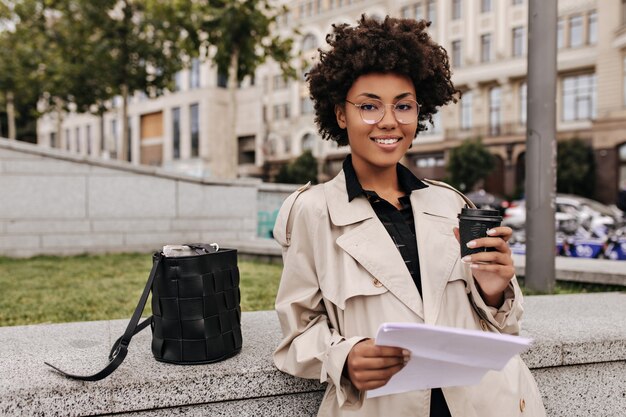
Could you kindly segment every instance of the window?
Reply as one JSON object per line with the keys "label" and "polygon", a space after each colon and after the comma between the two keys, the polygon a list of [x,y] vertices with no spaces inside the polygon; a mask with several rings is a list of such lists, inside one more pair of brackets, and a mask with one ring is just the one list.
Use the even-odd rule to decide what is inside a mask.
{"label": "window", "polygon": [[581,15],[572,15],[569,20],[569,47],[577,47],[583,45],[583,19]]}
{"label": "window", "polygon": [[467,91],[463,93],[461,100],[461,105],[460,109],[461,109],[460,119],[461,123],[461,129],[470,129],[472,126],[472,107],[473,95],[472,91]]}
{"label": "window", "polygon": [[512,4],[513,6],[518,5],[519,5],[523,4],[523,0],[512,0]]}
{"label": "window", "polygon": [[427,20],[431,21],[434,26],[436,23],[437,12],[436,7],[436,1],[434,0],[429,0],[427,6]]}
{"label": "window", "polygon": [[273,89],[275,90],[279,90],[287,88],[288,84],[288,83],[284,76],[282,75],[275,75],[273,78]]}
{"label": "window", "polygon": [[314,148],[315,142],[315,137],[312,133],[308,133],[306,134],[305,134],[302,140],[302,150],[303,152],[308,150],[312,152]]}
{"label": "window", "polygon": [[588,24],[587,43],[591,45],[593,45],[597,43],[597,13],[594,9],[588,16]]}
{"label": "window", "polygon": [[284,105],[283,103],[283,111],[284,117],[285,119],[289,119],[291,115],[290,112],[290,105],[289,103],[285,103]]}
{"label": "window", "polygon": [[481,0],[481,13],[491,12],[492,10],[492,1],[490,0]]}
{"label": "window", "polygon": [[78,153],[82,152],[81,151],[81,145],[80,141],[81,141],[80,127],[76,127],[75,130],[75,135],[76,147],[75,151]]}
{"label": "window", "polygon": [[312,34],[309,34],[305,35],[302,41],[302,50],[305,51],[311,50],[315,49],[318,45],[316,37]]}
{"label": "window", "polygon": [[462,15],[462,7],[461,0],[452,0],[452,20],[457,20],[461,19]]}
{"label": "window", "polygon": [[401,8],[401,17],[406,19],[412,17],[411,14],[412,11],[410,6],[405,6]]}
{"label": "window", "polygon": [[70,131],[69,129],[65,129],[65,135],[66,149],[69,150],[70,150],[71,145],[70,140]]}
{"label": "window", "polygon": [[126,152],[127,161],[131,162],[132,158],[132,125],[130,117],[127,117],[127,142],[126,144],[127,148],[126,147],[127,154]]}
{"label": "window", "polygon": [[291,153],[291,149],[292,147],[291,138],[289,137],[285,137],[283,141],[285,152],[286,153],[288,154]]}
{"label": "window", "polygon": [[489,62],[491,59],[491,34],[483,34],[485,35],[481,35],[481,62]]}
{"label": "window", "polygon": [[172,154],[173,159],[180,159],[180,139],[181,135],[180,112],[180,108],[176,107],[172,109]]}
{"label": "window", "polygon": [[501,114],[501,87],[494,87],[489,90],[489,135],[496,136],[500,134]]}
{"label": "window", "polygon": [[192,61],[190,72],[190,76],[189,85],[190,89],[195,89],[200,87],[200,62],[198,58],[194,58]]}
{"label": "window", "polygon": [[422,3],[418,3],[414,5],[414,9],[413,10],[414,16],[413,16],[415,20],[422,20],[424,17]]}
{"label": "window", "polygon": [[420,135],[432,135],[441,134],[442,132],[442,128],[441,113],[438,111],[432,115],[433,123],[432,125],[428,124],[427,125],[427,130],[420,132]]}
{"label": "window", "polygon": [[221,88],[227,88],[228,84],[228,74],[226,73],[218,72],[217,77],[217,86]]}
{"label": "window", "polygon": [[50,135],[50,147],[52,148],[56,148],[57,146],[57,145],[56,141],[57,137],[55,132],[51,132]]}
{"label": "window", "polygon": [[520,104],[519,113],[519,119],[521,125],[525,125],[527,121],[527,83],[523,81],[519,88],[519,106]]}
{"label": "window", "polygon": [[90,155],[92,154],[92,145],[91,127],[90,125],[86,125],[85,127],[86,137],[86,142],[87,154]]}
{"label": "window", "polygon": [[562,89],[562,102],[563,104],[562,121],[587,120],[595,117],[595,74],[586,74],[573,76],[563,78]]}
{"label": "window", "polygon": [[512,56],[517,57],[524,55],[524,27],[517,27],[512,29]]}
{"label": "window", "polygon": [[118,126],[117,119],[112,119],[110,123],[111,131],[112,144],[112,149],[109,149],[111,157],[115,158],[117,154],[118,130]]}
{"label": "window", "polygon": [[197,103],[190,106],[191,144],[191,157],[199,157],[199,106]]}
{"label": "window", "polygon": [[619,158],[619,183],[622,187],[626,182],[626,144],[622,144],[624,145],[619,146],[618,150]]}
{"label": "window", "polygon": [[564,20],[561,16],[559,19],[558,17],[557,30],[557,48],[560,49],[564,47]]}
{"label": "window", "polygon": [[426,168],[441,167],[445,166],[445,162],[443,154],[435,154],[433,155],[423,155],[418,157],[415,162],[416,167],[421,168]]}
{"label": "window", "polygon": [[301,113],[302,115],[313,114],[314,112],[314,106],[312,100],[308,97],[302,97],[300,103],[300,107]]}
{"label": "window", "polygon": [[180,71],[176,73],[174,77],[174,90],[175,92],[182,91],[183,87],[182,82],[182,72]]}
{"label": "window", "polygon": [[458,68],[462,66],[462,55],[461,40],[456,40],[452,42],[452,66]]}

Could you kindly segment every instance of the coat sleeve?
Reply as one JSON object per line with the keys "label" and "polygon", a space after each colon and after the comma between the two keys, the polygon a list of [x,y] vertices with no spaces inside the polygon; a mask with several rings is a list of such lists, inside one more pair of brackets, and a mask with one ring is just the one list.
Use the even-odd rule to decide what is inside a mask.
{"label": "coat sleeve", "polygon": [[354,345],[364,338],[344,338],[332,323],[331,317],[336,318],[335,311],[327,311],[327,306],[322,297],[318,279],[318,271],[315,264],[315,249],[317,242],[318,228],[327,224],[311,205],[303,204],[295,197],[286,201],[279,213],[275,228],[280,236],[289,237],[284,239],[277,239],[283,248],[283,271],[275,305],[283,335],[282,340],[274,353],[274,362],[278,369],[289,374],[303,378],[316,379],[329,383],[330,395],[336,397],[339,407],[350,408],[362,405],[363,396],[343,374],[343,368],[348,354]]}
{"label": "coat sleeve", "polygon": [[469,280],[470,292],[469,296],[475,309],[480,317],[487,321],[491,326],[501,333],[519,335],[521,318],[523,313],[523,297],[515,275],[504,292],[504,303],[498,308],[488,306],[481,297],[474,278],[470,274]]}

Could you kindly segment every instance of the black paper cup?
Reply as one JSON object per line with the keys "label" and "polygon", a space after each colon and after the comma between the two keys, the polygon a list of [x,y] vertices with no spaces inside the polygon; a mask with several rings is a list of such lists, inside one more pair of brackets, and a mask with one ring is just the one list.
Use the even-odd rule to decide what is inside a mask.
{"label": "black paper cup", "polygon": [[461,212],[458,216],[459,220],[460,244],[462,257],[476,253],[490,251],[494,251],[497,249],[490,247],[468,248],[466,245],[469,241],[487,236],[486,232],[489,229],[500,226],[502,219],[497,210],[488,210],[467,208],[463,208]]}

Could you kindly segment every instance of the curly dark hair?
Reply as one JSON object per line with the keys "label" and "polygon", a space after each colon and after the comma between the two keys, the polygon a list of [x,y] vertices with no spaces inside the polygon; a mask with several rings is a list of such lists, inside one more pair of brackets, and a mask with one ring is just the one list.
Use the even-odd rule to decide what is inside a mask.
{"label": "curly dark hair", "polygon": [[333,25],[333,31],[325,37],[331,48],[326,51],[319,49],[321,59],[306,76],[311,98],[314,102],[316,124],[323,139],[334,140],[341,146],[348,145],[347,132],[336,123],[335,105],[345,106],[344,102],[348,92],[354,82],[359,76],[371,73],[392,73],[407,76],[413,82],[421,108],[416,133],[427,129],[426,120],[432,124],[432,115],[437,112],[437,108],[452,101],[456,102],[460,93],[452,84],[449,60],[445,49],[432,40],[426,30],[431,22],[387,17],[381,21],[362,15],[356,27],[345,24]]}

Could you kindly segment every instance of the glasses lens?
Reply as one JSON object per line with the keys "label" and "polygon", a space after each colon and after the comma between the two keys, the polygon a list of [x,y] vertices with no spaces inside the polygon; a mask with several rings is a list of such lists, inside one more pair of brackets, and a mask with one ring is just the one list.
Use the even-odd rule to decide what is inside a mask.
{"label": "glasses lens", "polygon": [[368,124],[375,124],[379,122],[383,117],[384,113],[384,105],[381,101],[374,99],[368,99],[360,104],[360,114],[363,121]]}
{"label": "glasses lens", "polygon": [[396,119],[399,123],[406,124],[414,123],[417,119],[419,114],[419,106],[417,102],[413,100],[405,99],[406,100],[401,100],[395,104],[394,108],[394,112]]}

